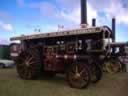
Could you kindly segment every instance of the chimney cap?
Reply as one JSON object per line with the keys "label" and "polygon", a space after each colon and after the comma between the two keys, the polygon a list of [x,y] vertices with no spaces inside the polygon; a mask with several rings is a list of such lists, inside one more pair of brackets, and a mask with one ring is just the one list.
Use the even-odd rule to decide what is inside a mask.
{"label": "chimney cap", "polygon": [[88,24],[80,24],[81,28],[87,28]]}

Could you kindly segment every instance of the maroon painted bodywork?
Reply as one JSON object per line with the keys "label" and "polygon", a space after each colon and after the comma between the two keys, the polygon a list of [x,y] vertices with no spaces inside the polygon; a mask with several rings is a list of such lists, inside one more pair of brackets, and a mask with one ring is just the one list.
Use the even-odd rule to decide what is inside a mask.
{"label": "maroon painted bodywork", "polygon": [[20,44],[16,43],[12,43],[10,46],[10,55],[13,60],[15,60],[18,55],[21,51],[21,47]]}

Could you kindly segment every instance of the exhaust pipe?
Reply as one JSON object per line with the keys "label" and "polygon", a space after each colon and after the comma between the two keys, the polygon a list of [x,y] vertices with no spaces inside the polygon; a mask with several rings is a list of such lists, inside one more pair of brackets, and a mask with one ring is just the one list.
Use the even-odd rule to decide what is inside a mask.
{"label": "exhaust pipe", "polygon": [[96,25],[96,19],[94,17],[92,20],[92,26],[95,27]]}
{"label": "exhaust pipe", "polygon": [[116,23],[116,19],[114,18],[112,18],[112,27],[113,37],[112,42],[115,42],[116,38],[116,34],[115,32],[116,30],[115,31]]}
{"label": "exhaust pipe", "polygon": [[[116,22],[115,18],[112,18],[112,29],[113,35],[112,42],[115,42],[116,38],[116,37],[115,34],[116,36],[115,30],[116,32],[115,28],[116,26]],[[115,54],[116,50],[116,48],[114,46],[112,49],[112,53]]]}
{"label": "exhaust pipe", "polygon": [[81,28],[83,28],[87,27],[87,0],[81,0]]}

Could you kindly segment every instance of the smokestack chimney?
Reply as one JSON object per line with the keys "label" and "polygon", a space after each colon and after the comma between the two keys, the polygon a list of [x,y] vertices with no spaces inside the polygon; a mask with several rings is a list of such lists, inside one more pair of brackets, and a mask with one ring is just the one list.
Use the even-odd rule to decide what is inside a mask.
{"label": "smokestack chimney", "polygon": [[81,0],[81,26],[82,28],[87,26],[87,0]]}
{"label": "smokestack chimney", "polygon": [[92,26],[95,27],[96,25],[96,19],[94,17],[92,20]]}
{"label": "smokestack chimney", "polygon": [[115,30],[116,24],[115,26],[116,21],[115,18],[112,18],[112,26],[113,38],[112,42],[115,42],[115,38],[116,40],[115,35],[116,35]]}

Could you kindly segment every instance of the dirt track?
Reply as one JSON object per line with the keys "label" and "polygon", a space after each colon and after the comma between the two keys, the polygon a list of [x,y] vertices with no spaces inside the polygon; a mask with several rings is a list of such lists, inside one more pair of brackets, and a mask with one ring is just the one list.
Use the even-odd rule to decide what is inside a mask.
{"label": "dirt track", "polygon": [[57,76],[51,79],[42,79],[42,78],[38,80],[23,80],[19,78],[17,74],[15,69],[0,69],[0,96],[128,96],[128,73],[109,74],[107,74],[105,73],[102,80],[98,83],[96,84],[92,84],[86,89],[81,90],[77,89],[70,88],[65,81],[63,76]]}

